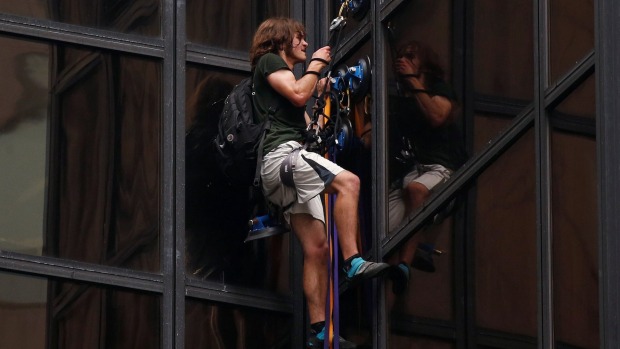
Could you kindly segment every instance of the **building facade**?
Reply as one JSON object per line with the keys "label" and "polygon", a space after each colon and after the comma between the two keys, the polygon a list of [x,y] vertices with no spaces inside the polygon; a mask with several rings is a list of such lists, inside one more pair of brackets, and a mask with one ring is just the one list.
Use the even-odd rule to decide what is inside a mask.
{"label": "building facade", "polygon": [[[367,63],[372,71],[367,91],[347,105],[356,142],[342,165],[359,175],[362,183],[360,245],[367,257],[397,263],[408,244],[430,243],[442,253],[433,256],[434,272],[411,268],[406,291],[395,295],[390,278],[340,290],[340,333],[366,348],[619,348],[620,303],[620,183],[619,61],[620,3],[614,0],[503,0],[385,0],[348,2],[349,11],[341,12],[342,1],[268,0],[143,0],[87,1],[3,0],[0,9],[0,201],[0,348],[300,348],[308,330],[301,281],[302,253],[292,233],[244,242],[248,231],[245,192],[220,185],[215,177],[209,149],[217,122],[216,107],[232,86],[251,73],[248,52],[253,33],[261,21],[272,16],[290,16],[305,23],[311,52],[331,41],[335,73]],[[400,128],[392,101],[402,93],[394,75],[395,53],[413,41],[430,48],[457,100],[454,121],[468,158],[420,207],[391,224],[390,194],[394,188],[391,147]],[[330,23],[341,13],[346,21],[344,28],[330,32]]]}

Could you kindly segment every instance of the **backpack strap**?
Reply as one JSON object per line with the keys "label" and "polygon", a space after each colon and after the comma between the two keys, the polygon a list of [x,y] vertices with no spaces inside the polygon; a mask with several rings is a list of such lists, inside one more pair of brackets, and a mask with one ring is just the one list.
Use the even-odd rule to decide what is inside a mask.
{"label": "backpack strap", "polygon": [[271,121],[272,120],[268,119],[264,121],[263,126],[261,133],[261,140],[258,147],[257,156],[257,160],[254,179],[253,184],[254,187],[258,187],[260,184],[260,170],[264,152],[263,147],[264,149],[264,141],[266,137],[266,131],[269,129]]}
{"label": "backpack strap", "polygon": [[273,107],[269,107],[268,114],[266,119],[263,123],[261,134],[261,138],[257,152],[257,160],[254,179],[253,184],[254,187],[259,187],[260,183],[260,171],[264,153],[264,143],[266,136],[267,131],[270,129],[272,118],[276,111]]}

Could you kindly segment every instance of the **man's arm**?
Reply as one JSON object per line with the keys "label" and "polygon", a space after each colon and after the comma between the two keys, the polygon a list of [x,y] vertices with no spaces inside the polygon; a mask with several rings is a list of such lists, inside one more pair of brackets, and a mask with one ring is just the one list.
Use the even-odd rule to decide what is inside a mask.
{"label": "man's arm", "polygon": [[306,72],[315,72],[310,74],[304,74],[300,79],[296,79],[292,71],[283,69],[273,72],[267,76],[268,83],[280,94],[286,98],[294,105],[300,107],[305,106],[308,101],[312,96],[319,78],[320,71],[326,66],[326,62],[330,61],[329,52],[329,47],[327,46],[318,50],[314,53],[312,58],[317,58],[321,60],[311,60]]}
{"label": "man's arm", "polygon": [[453,102],[449,99],[443,96],[437,95],[430,95],[424,91],[425,89],[424,85],[415,77],[408,77],[407,80],[412,86],[414,90],[414,95],[419,105],[427,120],[432,127],[439,127],[449,121],[452,114],[453,106]]}

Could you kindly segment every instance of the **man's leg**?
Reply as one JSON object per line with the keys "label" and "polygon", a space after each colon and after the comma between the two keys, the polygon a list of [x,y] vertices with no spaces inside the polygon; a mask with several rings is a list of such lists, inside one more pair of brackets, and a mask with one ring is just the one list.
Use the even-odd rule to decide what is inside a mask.
{"label": "man's leg", "polygon": [[326,192],[336,194],[336,198],[333,210],[341,251],[345,261],[344,270],[349,281],[353,282],[368,278],[375,277],[385,272],[389,269],[389,265],[385,263],[378,263],[366,261],[359,255],[358,240],[359,229],[358,205],[360,181],[356,175],[348,171],[341,171],[326,189]]}
{"label": "man's leg", "polygon": [[359,253],[358,244],[358,209],[360,182],[358,177],[349,171],[343,171],[336,176],[326,191],[329,193],[336,193],[336,198],[333,210],[334,219],[336,224],[341,251],[345,260],[354,255]]}
{"label": "man's leg", "polygon": [[291,214],[290,221],[293,230],[301,244],[304,256],[303,275],[303,285],[304,291],[308,305],[310,323],[316,323],[321,321],[325,321],[325,306],[328,276],[327,263],[329,256],[329,249],[325,229],[323,222],[305,213]]}

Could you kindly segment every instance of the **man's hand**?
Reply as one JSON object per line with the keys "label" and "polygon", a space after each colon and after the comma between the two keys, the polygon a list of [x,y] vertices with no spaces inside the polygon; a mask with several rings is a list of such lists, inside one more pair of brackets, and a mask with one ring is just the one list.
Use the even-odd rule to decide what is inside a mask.
{"label": "man's hand", "polygon": [[[324,46],[313,53],[312,58],[312,59],[316,58],[325,61],[329,63],[331,60],[331,50],[330,46]],[[317,61],[313,61],[310,63],[318,62],[316,63],[321,63],[320,69],[324,68],[327,64],[322,62]]]}
{"label": "man's hand", "polygon": [[394,66],[395,70],[398,75],[419,75],[420,71],[419,70],[419,66],[412,60],[408,59],[405,57],[401,57],[395,61]]}

